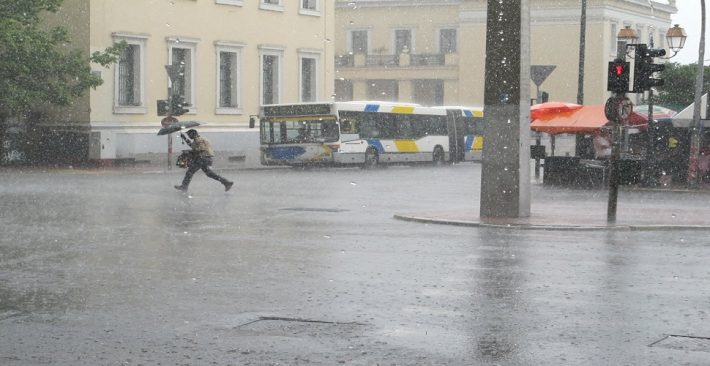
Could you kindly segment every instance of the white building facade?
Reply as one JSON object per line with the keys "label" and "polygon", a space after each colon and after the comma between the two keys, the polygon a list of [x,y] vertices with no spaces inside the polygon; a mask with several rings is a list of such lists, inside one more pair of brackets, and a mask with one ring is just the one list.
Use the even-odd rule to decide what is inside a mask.
{"label": "white building facade", "polygon": [[[244,157],[258,161],[258,129],[249,129],[249,119],[263,104],[317,101],[330,98],[333,92],[333,26],[334,8],[332,2],[324,0],[206,0],[147,1],[143,0],[66,0],[60,13],[49,21],[69,27],[75,47],[89,53],[102,50],[116,42],[124,41],[128,44],[118,63],[107,69],[92,64],[92,69],[105,83],[69,108],[45,112],[40,118],[59,135],[68,136],[77,150],[73,154],[85,154],[87,159],[105,164],[124,159],[158,160],[167,158],[167,137],[156,135],[163,117],[158,115],[157,101],[168,99],[168,88],[189,103],[189,112],[177,118],[182,121],[197,121],[202,125],[197,129],[211,141],[220,155]],[[180,70],[171,82],[165,65],[173,65]],[[181,149],[176,140],[175,151]]]}

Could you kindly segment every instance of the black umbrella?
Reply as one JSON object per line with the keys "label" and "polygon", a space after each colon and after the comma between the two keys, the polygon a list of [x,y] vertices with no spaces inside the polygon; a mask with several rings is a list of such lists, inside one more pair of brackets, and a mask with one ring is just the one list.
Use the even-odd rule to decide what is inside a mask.
{"label": "black umbrella", "polygon": [[183,129],[195,127],[200,125],[200,123],[195,121],[181,121],[170,124],[169,126],[161,128],[156,135],[165,135],[182,130]]}

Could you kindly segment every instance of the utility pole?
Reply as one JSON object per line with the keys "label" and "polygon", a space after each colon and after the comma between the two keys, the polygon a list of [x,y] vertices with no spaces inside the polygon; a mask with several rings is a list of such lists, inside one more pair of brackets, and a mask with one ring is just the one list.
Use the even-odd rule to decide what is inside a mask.
{"label": "utility pole", "polygon": [[[586,18],[587,0],[581,0],[581,16],[580,27],[579,56],[578,79],[577,104],[582,105],[584,104],[584,83],[585,61],[586,39]],[[578,134],[575,137],[575,156],[581,156],[581,144],[582,136]]]}
{"label": "utility pole", "polygon": [[689,159],[687,180],[689,185],[694,186],[698,185],[698,168],[701,139],[700,111],[704,73],[705,31],[706,16],[705,18],[705,1],[701,0],[701,27],[699,51],[697,67],[694,101],[693,118],[691,129],[690,154]]}

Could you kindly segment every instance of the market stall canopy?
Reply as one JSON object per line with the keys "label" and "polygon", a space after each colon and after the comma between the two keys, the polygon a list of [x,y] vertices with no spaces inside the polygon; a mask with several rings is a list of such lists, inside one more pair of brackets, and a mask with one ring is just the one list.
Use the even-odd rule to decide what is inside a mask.
{"label": "market stall canopy", "polygon": [[[673,118],[677,113],[677,112],[671,109],[660,106],[653,105],[653,116],[654,120],[669,120]],[[647,117],[648,113],[649,105],[639,105],[632,108],[637,113]]]}
{"label": "market stall canopy", "polygon": [[[591,105],[589,106],[583,106],[577,109],[551,114],[547,114],[540,118],[534,120],[531,124],[532,131],[548,133],[553,135],[565,133],[578,134],[590,134],[601,130],[608,122],[604,112],[604,105]],[[647,123],[646,117],[636,112],[632,112],[629,117],[629,125],[636,127],[645,127]]]}
{"label": "market stall canopy", "polygon": [[[695,104],[691,103],[688,107],[677,113],[672,119],[673,127],[687,128],[691,126],[693,119],[694,108]],[[701,98],[701,104],[700,113],[701,123],[705,123],[702,120],[704,115],[706,114],[708,98],[708,94],[704,94]],[[705,116],[705,118],[710,117],[710,116]]]}
{"label": "market stall canopy", "polygon": [[556,102],[552,101],[554,102],[549,102],[537,104],[531,106],[531,120],[542,118],[549,115],[554,115],[558,114],[562,112],[566,112],[571,111],[582,108],[582,105],[572,103],[560,102]]}

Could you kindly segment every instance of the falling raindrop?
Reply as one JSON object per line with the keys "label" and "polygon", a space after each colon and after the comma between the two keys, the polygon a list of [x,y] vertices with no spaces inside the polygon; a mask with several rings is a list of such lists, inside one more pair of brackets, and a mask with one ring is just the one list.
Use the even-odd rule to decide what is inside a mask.
{"label": "falling raindrop", "polygon": [[351,185],[356,186],[359,185],[355,182],[351,181],[350,184]]}

